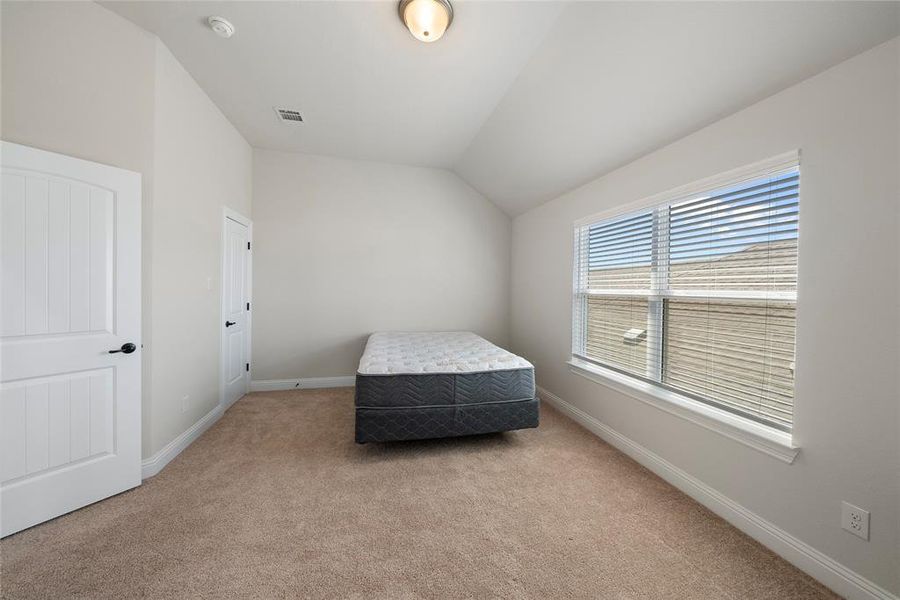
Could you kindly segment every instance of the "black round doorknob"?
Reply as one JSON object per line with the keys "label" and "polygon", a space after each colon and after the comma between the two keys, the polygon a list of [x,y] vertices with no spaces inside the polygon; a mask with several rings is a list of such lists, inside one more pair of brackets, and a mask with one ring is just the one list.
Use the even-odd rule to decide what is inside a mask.
{"label": "black round doorknob", "polygon": [[134,352],[137,348],[135,344],[130,342],[122,345],[119,349],[115,349],[107,352],[111,354],[116,353],[122,353],[129,354]]}
{"label": "black round doorknob", "polygon": [[228,327],[232,326],[236,324],[236,322],[228,321],[226,321],[225,324],[226,327]]}

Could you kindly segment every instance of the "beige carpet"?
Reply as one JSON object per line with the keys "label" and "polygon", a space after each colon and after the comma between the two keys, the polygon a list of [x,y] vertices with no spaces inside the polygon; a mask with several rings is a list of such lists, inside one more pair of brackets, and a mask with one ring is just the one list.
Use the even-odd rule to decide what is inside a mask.
{"label": "beige carpet", "polygon": [[352,389],[256,393],[241,400],[211,429],[157,476],[138,488],[3,540],[0,547],[2,597],[11,599],[130,598],[610,598],[806,599],[835,597],[829,591],[617,451],[545,405],[540,429],[452,440],[357,446],[352,440]]}

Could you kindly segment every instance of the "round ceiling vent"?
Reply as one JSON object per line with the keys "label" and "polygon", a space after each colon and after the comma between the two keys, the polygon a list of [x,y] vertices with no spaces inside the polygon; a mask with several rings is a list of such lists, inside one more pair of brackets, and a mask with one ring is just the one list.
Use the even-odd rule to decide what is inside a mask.
{"label": "round ceiling vent", "polygon": [[218,35],[223,38],[229,38],[235,33],[235,27],[227,20],[218,16],[212,16],[208,18],[208,23],[211,29]]}

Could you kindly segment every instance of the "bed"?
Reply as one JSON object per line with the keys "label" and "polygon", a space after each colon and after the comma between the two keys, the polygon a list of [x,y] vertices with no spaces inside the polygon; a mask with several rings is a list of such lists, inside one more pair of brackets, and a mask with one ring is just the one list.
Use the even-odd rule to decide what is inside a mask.
{"label": "bed", "polygon": [[377,332],[369,337],[356,377],[355,406],[356,415],[355,440],[359,443],[423,439],[462,436],[537,427],[539,423],[539,400],[535,395],[534,368],[528,361],[497,346],[471,332]]}

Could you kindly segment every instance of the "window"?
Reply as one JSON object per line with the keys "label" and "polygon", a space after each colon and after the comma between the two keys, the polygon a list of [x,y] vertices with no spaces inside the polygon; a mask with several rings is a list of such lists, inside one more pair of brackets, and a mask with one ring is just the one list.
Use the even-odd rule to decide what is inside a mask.
{"label": "window", "polygon": [[799,209],[799,165],[795,153],[722,177],[711,184],[666,195],[645,208],[609,218],[590,220],[576,225],[573,348],[574,356],[786,431],[791,429],[794,392],[794,367]]}

